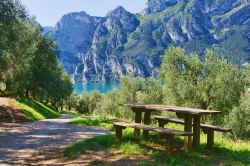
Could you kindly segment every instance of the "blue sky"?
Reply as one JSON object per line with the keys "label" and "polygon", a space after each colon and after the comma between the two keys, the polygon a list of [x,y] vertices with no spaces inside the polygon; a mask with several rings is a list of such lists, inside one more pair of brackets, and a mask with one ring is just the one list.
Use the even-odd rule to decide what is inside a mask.
{"label": "blue sky", "polygon": [[120,5],[122,6],[129,11],[133,13],[137,13],[143,10],[143,9],[146,5],[146,0],[20,0],[22,4],[24,4],[30,15],[35,16],[36,16],[37,21],[43,26],[54,26],[56,23],[63,15],[71,12],[75,12],[84,11],[93,16],[104,16],[111,10],[115,8]]}

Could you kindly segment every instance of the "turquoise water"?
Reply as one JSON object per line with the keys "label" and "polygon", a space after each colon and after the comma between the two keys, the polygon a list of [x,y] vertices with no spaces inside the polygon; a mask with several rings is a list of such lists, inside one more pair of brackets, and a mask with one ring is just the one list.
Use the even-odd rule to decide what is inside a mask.
{"label": "turquoise water", "polygon": [[75,82],[74,86],[73,87],[75,92],[79,95],[83,93],[84,92],[88,93],[94,91],[98,91],[102,93],[106,93],[110,91],[115,88],[120,88],[120,84],[118,83],[107,83],[109,84],[103,83],[89,83]]}

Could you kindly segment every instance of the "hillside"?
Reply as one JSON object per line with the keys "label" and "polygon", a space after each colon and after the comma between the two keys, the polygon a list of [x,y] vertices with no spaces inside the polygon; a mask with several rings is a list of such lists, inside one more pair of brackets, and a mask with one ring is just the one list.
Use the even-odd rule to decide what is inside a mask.
{"label": "hillside", "polygon": [[187,52],[197,52],[202,58],[205,48],[212,48],[222,57],[227,59],[235,64],[240,65],[250,62],[250,0],[209,0],[205,1],[195,0],[149,0],[146,7],[140,14],[134,14],[129,12],[120,6],[110,12],[104,17],[93,17],[84,12],[66,14],[57,24],[55,28],[45,28],[45,33],[51,36],[59,46],[61,53],[60,59],[65,69],[74,76],[75,80],[90,81],[111,81],[118,80],[124,75],[131,74],[136,76],[140,75],[145,76],[156,75],[155,69],[161,65],[161,57],[164,53],[167,47],[171,45],[184,47]]}
{"label": "hillside", "polygon": [[15,122],[32,121],[45,119],[50,118],[55,118],[61,115],[60,114],[60,113],[49,107],[41,103],[34,100],[28,99],[23,99],[18,101],[14,99],[6,98],[2,98],[1,96],[0,101],[0,122]]}

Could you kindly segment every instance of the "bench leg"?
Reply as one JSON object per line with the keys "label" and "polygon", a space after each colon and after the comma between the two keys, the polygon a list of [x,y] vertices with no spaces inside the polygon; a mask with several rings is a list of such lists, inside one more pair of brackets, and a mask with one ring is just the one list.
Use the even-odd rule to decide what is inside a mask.
{"label": "bench leg", "polygon": [[117,142],[121,142],[122,136],[122,130],[126,128],[125,127],[117,126],[115,126],[115,141]]}
{"label": "bench leg", "polygon": [[193,128],[193,147],[198,147],[200,144],[200,117],[199,115],[195,115],[194,117]]}
{"label": "bench leg", "polygon": [[165,145],[165,149],[168,155],[169,153],[170,155],[173,154],[173,141],[174,135],[166,135],[165,138],[166,144]]}
{"label": "bench leg", "polygon": [[212,130],[208,130],[207,133],[207,146],[208,148],[212,148],[214,144],[214,131]]}
{"label": "bench leg", "polygon": [[[190,115],[186,115],[185,118],[184,131],[192,132],[192,117]],[[189,152],[189,151],[191,148],[192,137],[190,136],[185,136],[184,139],[184,150],[185,152]]]}
{"label": "bench leg", "polygon": [[158,120],[159,126],[160,127],[164,128],[165,124],[167,124],[167,123],[161,120]]}
{"label": "bench leg", "polygon": [[[135,110],[134,113],[135,111],[135,123],[141,123],[142,116],[142,112],[140,111]],[[140,136],[140,130],[138,129],[134,129],[134,137],[137,138]]]}
{"label": "bench leg", "polygon": [[[150,120],[151,112],[149,111],[147,112],[145,112],[144,117],[144,124],[149,125],[150,124]],[[145,137],[149,137],[149,131],[145,130],[143,130],[143,136]]]}

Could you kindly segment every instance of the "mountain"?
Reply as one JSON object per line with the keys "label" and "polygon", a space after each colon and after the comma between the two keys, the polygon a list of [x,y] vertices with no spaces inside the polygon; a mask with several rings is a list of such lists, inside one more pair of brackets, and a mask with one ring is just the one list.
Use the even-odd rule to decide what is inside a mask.
{"label": "mountain", "polygon": [[86,53],[91,47],[94,34],[97,26],[102,18],[98,17],[93,17],[84,12],[79,12],[81,13],[70,13],[63,16],[54,29],[50,29],[50,33],[48,30],[48,27],[45,28],[45,32],[47,29],[47,35],[52,36],[52,37],[55,41],[59,47],[60,51],[60,59],[62,63],[65,68],[70,74],[74,74],[76,68],[78,64],[82,62],[82,55]]}
{"label": "mountain", "polygon": [[212,48],[222,57],[238,65],[250,62],[250,0],[148,0],[146,7],[141,13],[137,14],[130,13],[120,6],[110,12],[104,17],[96,17],[90,16],[84,12],[67,14],[59,21],[54,29],[45,28],[46,34],[51,35],[58,45],[61,51],[61,56],[60,60],[67,71],[74,76],[75,80],[88,81],[99,81],[106,82],[117,80],[124,75],[131,74],[137,76],[141,75],[144,76],[156,75],[156,69],[161,65],[161,57],[169,45],[181,46],[188,52],[195,52],[202,56],[206,48]]}

